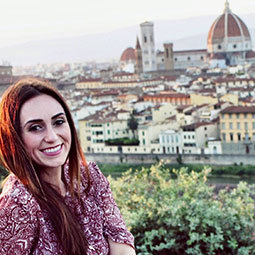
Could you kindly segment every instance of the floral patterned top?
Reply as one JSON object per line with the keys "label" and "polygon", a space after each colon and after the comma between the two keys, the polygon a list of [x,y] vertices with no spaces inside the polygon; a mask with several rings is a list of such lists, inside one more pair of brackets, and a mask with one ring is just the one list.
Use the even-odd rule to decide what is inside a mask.
{"label": "floral patterned top", "polygon": [[[14,175],[10,175],[4,186],[0,199],[0,255],[25,255],[29,254],[40,255],[58,255],[63,254],[60,243],[59,243],[46,211],[42,210],[36,200],[19,180]],[[124,243],[134,247],[134,240],[132,235],[127,229],[117,206],[115,202],[107,180],[101,172],[95,163],[89,163],[89,167],[91,179],[91,187],[86,195],[85,193],[84,176],[81,188],[81,203],[78,199],[72,198],[68,192],[64,198],[66,203],[72,210],[77,217],[82,227],[89,246],[88,255],[94,255],[98,254],[103,255],[109,254],[109,245],[107,239],[109,238],[114,241],[120,243]]]}

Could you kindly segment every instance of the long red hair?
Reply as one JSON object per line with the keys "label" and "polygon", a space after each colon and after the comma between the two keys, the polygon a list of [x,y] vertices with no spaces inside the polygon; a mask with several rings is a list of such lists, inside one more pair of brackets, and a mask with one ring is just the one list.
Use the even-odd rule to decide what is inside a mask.
{"label": "long red hair", "polygon": [[62,196],[52,186],[40,179],[38,166],[34,163],[25,147],[21,137],[20,122],[20,110],[22,105],[28,100],[37,96],[44,94],[51,96],[60,103],[64,110],[70,127],[72,140],[68,160],[69,168],[68,172],[70,183],[67,188],[73,197],[76,196],[80,197],[79,190],[81,179],[81,163],[85,170],[85,174],[88,181],[87,190],[89,187],[89,173],[87,165],[79,143],[78,137],[70,111],[65,101],[58,91],[47,83],[36,79],[25,79],[9,87],[2,97],[0,105],[0,158],[1,162],[5,168],[19,178],[36,199],[42,208],[47,210],[52,223],[65,255],[83,255],[87,253],[87,243],[82,230],[80,227],[77,219],[66,205]]}

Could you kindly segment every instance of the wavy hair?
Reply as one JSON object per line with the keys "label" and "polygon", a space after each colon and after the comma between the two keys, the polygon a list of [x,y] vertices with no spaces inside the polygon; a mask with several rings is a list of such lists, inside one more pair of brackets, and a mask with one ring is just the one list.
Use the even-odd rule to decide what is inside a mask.
{"label": "wavy hair", "polygon": [[54,187],[50,185],[40,178],[38,166],[33,161],[30,155],[27,151],[21,137],[20,116],[20,110],[23,104],[28,100],[43,94],[49,95],[60,103],[64,110],[71,130],[71,145],[68,157],[68,162],[69,168],[68,173],[70,181],[69,186],[64,179],[67,188],[73,197],[80,198],[79,189],[80,191],[81,174],[80,169],[82,164],[85,170],[85,175],[88,181],[87,190],[89,187],[89,173],[87,165],[78,140],[78,136],[75,127],[70,111],[65,101],[58,91],[52,86],[46,82],[36,79],[31,78],[22,80],[11,86],[6,90],[2,97],[0,105],[0,159],[2,164],[9,172],[14,174],[23,183],[36,199],[42,208],[47,210],[49,216],[65,255],[83,255],[87,253],[87,243],[82,230],[75,216],[65,203],[63,197],[58,193]]}

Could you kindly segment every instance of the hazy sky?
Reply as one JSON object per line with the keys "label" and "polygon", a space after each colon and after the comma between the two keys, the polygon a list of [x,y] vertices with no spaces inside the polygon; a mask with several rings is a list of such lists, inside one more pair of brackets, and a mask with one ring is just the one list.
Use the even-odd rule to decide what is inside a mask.
{"label": "hazy sky", "polygon": [[[225,0],[158,0],[154,1],[146,0],[82,0],[7,0],[1,1],[0,16],[0,46],[15,44],[27,41],[53,38],[60,37],[66,37],[74,35],[97,33],[107,32],[115,29],[139,24],[147,20],[180,19],[190,17],[206,15],[217,15],[221,14],[224,8]],[[242,14],[255,13],[255,0],[229,0],[231,10],[242,17]]]}

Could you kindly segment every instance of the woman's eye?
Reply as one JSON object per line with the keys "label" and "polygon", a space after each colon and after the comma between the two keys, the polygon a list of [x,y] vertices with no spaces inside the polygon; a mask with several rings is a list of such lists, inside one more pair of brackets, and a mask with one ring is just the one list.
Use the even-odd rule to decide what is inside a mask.
{"label": "woman's eye", "polygon": [[57,126],[60,126],[66,122],[64,119],[59,119],[57,120],[56,120],[54,124]]}
{"label": "woman's eye", "polygon": [[43,128],[39,125],[33,125],[29,127],[29,131],[33,132],[41,130]]}

